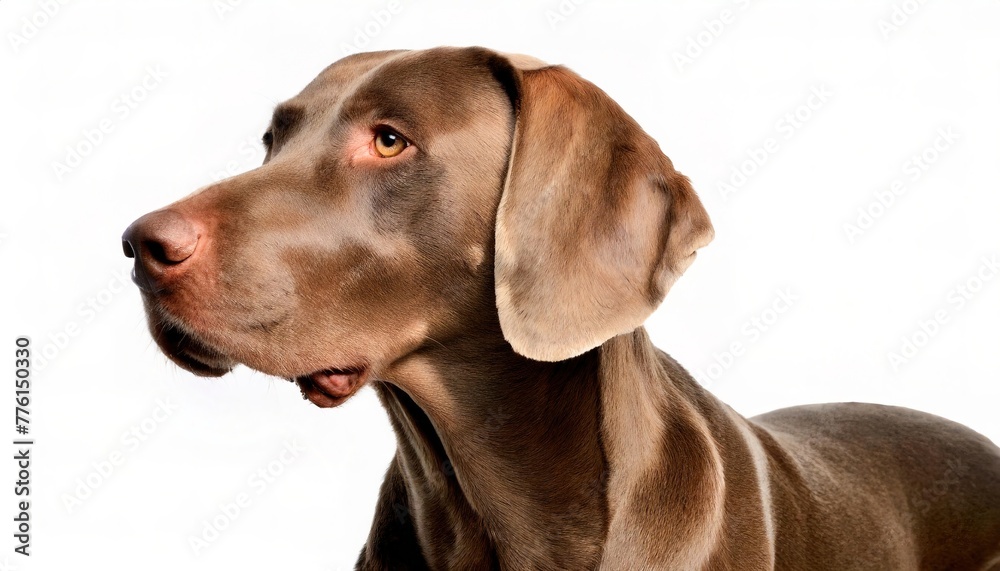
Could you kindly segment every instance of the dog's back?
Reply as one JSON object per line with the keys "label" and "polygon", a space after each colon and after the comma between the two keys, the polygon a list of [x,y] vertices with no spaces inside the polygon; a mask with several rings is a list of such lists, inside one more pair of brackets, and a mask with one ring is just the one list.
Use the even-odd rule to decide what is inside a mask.
{"label": "dog's back", "polygon": [[798,565],[782,565],[783,561],[807,562],[810,569],[869,569],[873,561],[882,561],[883,569],[947,569],[1000,570],[1000,448],[983,436],[966,427],[942,418],[905,408],[857,403],[839,403],[793,407],[751,418],[772,456],[772,485],[787,492],[774,494],[777,534],[784,539],[777,542],[777,567],[802,568]]}

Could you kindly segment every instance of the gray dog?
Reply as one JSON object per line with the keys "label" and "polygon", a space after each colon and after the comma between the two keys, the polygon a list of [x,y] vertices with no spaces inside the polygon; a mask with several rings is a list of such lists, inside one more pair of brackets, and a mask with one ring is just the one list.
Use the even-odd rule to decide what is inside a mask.
{"label": "gray dog", "polygon": [[653,347],[642,325],[713,234],[709,218],[687,180],[645,132],[604,92],[565,68],[476,48],[360,53],[325,69],[302,93],[277,107],[266,135],[267,156],[262,167],[211,186],[136,221],[123,235],[156,342],[177,364],[200,375],[222,375],[238,363],[297,382],[306,398],[323,407],[338,406],[367,383],[375,387],[398,437],[398,449],[384,482],[372,531],[358,562],[359,569],[872,570],[1000,570],[1000,448],[965,426],[913,410],[865,404],[798,406],[746,420],[705,391],[669,356]]}

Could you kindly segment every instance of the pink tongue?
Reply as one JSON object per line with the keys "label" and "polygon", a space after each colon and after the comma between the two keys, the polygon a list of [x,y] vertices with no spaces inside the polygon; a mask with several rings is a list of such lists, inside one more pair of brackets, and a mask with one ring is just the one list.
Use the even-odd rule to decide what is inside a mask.
{"label": "pink tongue", "polygon": [[347,396],[352,390],[357,378],[356,373],[344,373],[320,372],[312,374],[311,378],[316,385],[329,395],[335,397],[340,397]]}

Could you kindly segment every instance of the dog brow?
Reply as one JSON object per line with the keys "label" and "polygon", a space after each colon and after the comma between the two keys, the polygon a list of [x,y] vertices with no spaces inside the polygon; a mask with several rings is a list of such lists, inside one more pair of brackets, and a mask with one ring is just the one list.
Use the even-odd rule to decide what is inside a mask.
{"label": "dog brow", "polygon": [[292,130],[296,124],[300,122],[304,114],[304,108],[297,106],[284,103],[278,105],[275,109],[272,116],[272,127],[276,134],[279,133],[286,134]]}

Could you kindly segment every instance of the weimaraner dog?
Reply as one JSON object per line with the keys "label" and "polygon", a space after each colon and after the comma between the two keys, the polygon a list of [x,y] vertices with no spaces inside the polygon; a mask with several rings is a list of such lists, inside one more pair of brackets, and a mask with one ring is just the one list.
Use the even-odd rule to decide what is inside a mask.
{"label": "weimaraner dog", "polygon": [[709,394],[676,361],[652,345],[642,324],[714,233],[696,193],[648,134],[600,89],[563,67],[475,47],[357,54],[333,63],[297,96],[277,106],[263,141],[268,151],[262,167],[217,183],[135,221],[122,236],[157,344],[180,366],[202,376],[223,375],[238,363],[298,383],[305,398],[322,407],[335,407],[369,384],[386,407],[398,441],[358,569],[847,570],[1000,570],[1000,449],[983,436],[959,424],[908,409],[857,403],[799,406],[745,419]]}

